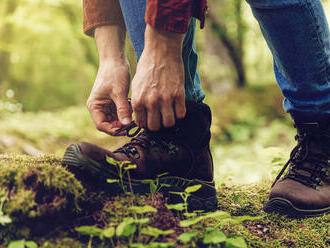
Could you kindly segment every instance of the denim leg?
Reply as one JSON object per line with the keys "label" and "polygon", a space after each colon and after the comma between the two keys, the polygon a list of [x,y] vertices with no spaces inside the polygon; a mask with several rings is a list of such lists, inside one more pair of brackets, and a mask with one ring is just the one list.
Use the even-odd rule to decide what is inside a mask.
{"label": "denim leg", "polygon": [[322,5],[321,0],[246,0],[251,6],[254,15],[258,21],[265,39],[273,55],[274,61],[274,70],[277,81],[285,97],[284,104],[285,110],[290,113],[295,120],[302,121],[318,121],[326,118],[330,118],[330,38],[328,25]]}
{"label": "denim leg", "polygon": [[[200,78],[197,69],[198,56],[197,55],[195,45],[195,32],[196,20],[192,19],[190,25],[183,42],[183,50],[182,54],[184,63],[185,75],[185,86],[186,100],[195,101],[202,101],[206,95],[202,92]],[[124,18],[129,35],[132,42],[137,59],[139,59],[143,51],[144,47],[144,34],[146,25],[144,20],[146,5],[146,0],[120,0],[120,3]]]}

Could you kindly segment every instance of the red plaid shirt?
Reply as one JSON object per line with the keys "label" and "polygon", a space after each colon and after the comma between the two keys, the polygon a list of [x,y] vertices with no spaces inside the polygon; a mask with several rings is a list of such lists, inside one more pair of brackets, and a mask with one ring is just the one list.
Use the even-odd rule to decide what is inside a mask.
{"label": "red plaid shirt", "polygon": [[[205,12],[207,8],[206,1],[208,0],[147,0],[145,19],[146,23],[156,28],[172,32],[181,33],[186,33],[189,23],[191,17],[195,17],[199,19],[201,24],[201,28],[204,28],[205,16]],[[118,12],[119,5],[118,0],[83,0],[84,28],[84,32],[89,35],[93,36],[93,30],[98,26],[116,24],[123,24],[122,12]]]}

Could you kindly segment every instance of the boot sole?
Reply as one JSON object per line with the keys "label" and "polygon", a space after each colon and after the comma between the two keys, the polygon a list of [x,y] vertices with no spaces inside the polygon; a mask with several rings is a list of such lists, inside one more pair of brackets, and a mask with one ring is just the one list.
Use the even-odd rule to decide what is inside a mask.
{"label": "boot sole", "polygon": [[278,198],[274,198],[266,203],[264,207],[264,211],[267,213],[278,213],[282,215],[286,215],[289,217],[295,218],[312,217],[320,216],[325,214],[330,213],[330,207],[321,209],[316,209],[312,210],[302,209],[296,207],[288,200],[283,198],[277,197]]}
{"label": "boot sole", "polygon": [[[159,191],[169,198],[169,204],[183,203],[182,198],[178,195],[170,193],[173,192],[183,192],[187,187],[199,184],[203,186],[196,192],[192,192],[187,201],[188,209],[190,212],[198,210],[208,211],[216,211],[218,204],[214,182],[208,182],[195,179],[192,180],[173,176],[165,176],[159,178],[159,182],[158,185],[171,185],[167,187],[162,187]],[[68,167],[68,169],[74,173],[77,172],[84,172],[95,178],[103,178],[102,187],[105,190],[111,195],[117,195],[123,193],[123,190],[118,183],[106,183],[106,179],[119,179],[118,174],[111,170],[106,170],[104,165],[83,155],[81,152],[80,148],[76,143],[67,148],[62,161],[62,165]],[[144,180],[138,180],[134,179],[128,180],[128,177],[123,177],[123,182],[128,192],[132,186],[134,194],[146,194],[150,193],[150,185],[142,182]]]}

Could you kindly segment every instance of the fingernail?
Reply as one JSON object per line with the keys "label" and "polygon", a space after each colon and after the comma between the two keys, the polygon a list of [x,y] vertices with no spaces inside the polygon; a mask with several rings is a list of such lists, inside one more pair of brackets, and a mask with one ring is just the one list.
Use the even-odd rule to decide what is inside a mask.
{"label": "fingernail", "polygon": [[126,125],[130,124],[130,119],[128,118],[123,118],[122,120],[122,124],[125,125]]}

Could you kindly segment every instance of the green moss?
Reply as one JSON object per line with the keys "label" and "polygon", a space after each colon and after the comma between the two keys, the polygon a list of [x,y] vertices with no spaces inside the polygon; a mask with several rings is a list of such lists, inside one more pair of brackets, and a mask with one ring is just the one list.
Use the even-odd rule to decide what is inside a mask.
{"label": "green moss", "polygon": [[[0,190],[3,196],[3,213],[12,219],[13,224],[9,225],[8,230],[15,230],[15,236],[29,236],[30,232],[25,230],[29,229],[33,229],[36,221],[41,221],[51,215],[54,216],[62,214],[64,210],[75,212],[79,211],[78,202],[79,197],[83,196],[84,190],[80,182],[74,178],[74,176],[63,168],[60,164],[59,160],[52,156],[45,156],[37,158],[19,155],[0,155]],[[0,236],[4,236],[2,231]]]}
{"label": "green moss", "polygon": [[[61,167],[59,159],[53,156],[33,157],[17,155],[1,155],[0,160],[0,192],[7,197],[2,211],[13,219],[13,223],[0,230],[0,240],[6,241],[23,238],[37,242],[40,247],[50,248],[57,247],[87,247],[89,237],[82,237],[73,231],[73,227],[86,224],[104,227],[116,226],[127,217],[135,216],[129,205],[142,206],[146,204],[152,205],[159,210],[155,213],[148,213],[138,218],[150,218],[150,225],[157,227],[169,225],[165,228],[176,230],[175,233],[161,238],[160,242],[167,241],[174,243],[176,247],[191,247],[193,243],[183,245],[177,240],[177,236],[184,231],[196,230],[199,234],[194,242],[199,248],[204,235],[208,232],[208,228],[217,229],[225,233],[227,237],[244,237],[249,247],[302,247],[307,248],[322,247],[330,247],[330,215],[305,219],[290,219],[275,214],[267,215],[262,210],[264,203],[267,199],[270,182],[266,182],[262,184],[222,187],[218,189],[219,209],[228,212],[233,216],[255,216],[259,219],[238,222],[233,218],[225,219],[212,218],[185,229],[179,226],[180,216],[175,217],[168,212],[164,211],[162,200],[140,196],[134,200],[129,196],[110,197],[104,192],[87,192],[87,196],[80,182],[75,179],[73,175]],[[111,243],[94,238],[92,243],[97,247],[108,247]],[[57,219],[65,219],[61,225],[56,225],[56,230],[47,219],[53,220]],[[148,242],[148,237],[139,235],[134,237],[134,242]],[[128,246],[129,239],[114,240],[121,247]],[[98,203],[98,207],[92,206],[85,199]],[[42,223],[47,223],[48,230],[44,233],[42,232],[45,227]],[[80,215],[75,215],[79,210],[78,201],[81,208]]]}

